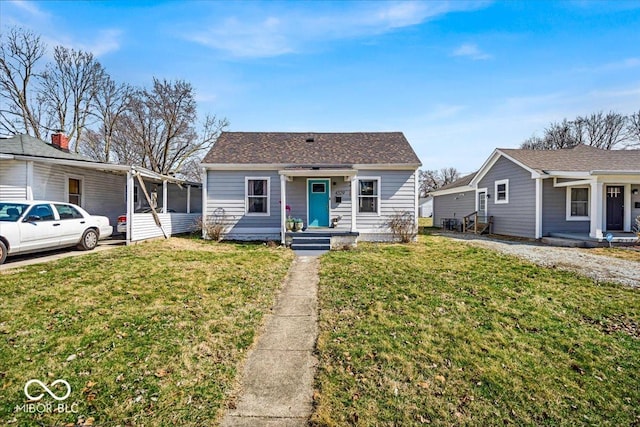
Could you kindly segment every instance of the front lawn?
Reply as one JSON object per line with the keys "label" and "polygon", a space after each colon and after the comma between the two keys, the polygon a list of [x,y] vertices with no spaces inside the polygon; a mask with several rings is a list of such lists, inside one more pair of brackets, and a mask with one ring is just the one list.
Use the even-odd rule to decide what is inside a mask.
{"label": "front lawn", "polygon": [[[0,425],[61,425],[76,423],[86,425],[155,425],[198,426],[214,424],[236,378],[237,368],[253,338],[264,313],[273,303],[275,291],[283,281],[293,256],[290,251],[258,245],[215,244],[191,239],[172,238],[54,262],[0,272]],[[46,393],[32,414],[23,390],[29,379],[37,379],[48,385],[58,379],[67,380],[73,391],[64,402],[63,413],[48,413],[59,404]],[[29,389],[31,396],[43,393],[43,389],[36,384]],[[65,395],[65,388],[60,385],[52,389],[57,396]]]}
{"label": "front lawn", "polygon": [[316,408],[312,420],[317,426],[504,425],[640,425],[640,290],[593,282],[574,273],[546,269],[514,258],[437,236],[421,236],[419,243],[410,245],[382,245],[360,244],[357,250],[331,253],[322,259],[319,293],[320,305],[319,367],[316,382]]}

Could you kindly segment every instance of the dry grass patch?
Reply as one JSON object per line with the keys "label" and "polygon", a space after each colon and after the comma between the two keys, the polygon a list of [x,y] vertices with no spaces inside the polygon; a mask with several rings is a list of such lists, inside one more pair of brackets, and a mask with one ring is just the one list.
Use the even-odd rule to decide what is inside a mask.
{"label": "dry grass patch", "polygon": [[604,248],[582,249],[580,250],[590,253],[612,257],[621,259],[629,261],[640,262],[640,250],[636,249],[639,247],[633,248],[617,248]]}
{"label": "dry grass patch", "polygon": [[[293,256],[289,251],[257,245],[214,244],[193,239],[172,238],[29,267],[19,271],[8,270],[1,275],[0,298],[0,337],[3,341],[0,353],[0,425],[62,425],[90,420],[96,425],[214,425],[232,388],[237,369],[253,339],[265,311],[272,305],[275,293],[285,276]],[[15,408],[26,403],[23,386],[32,377],[48,384],[59,378],[70,382],[72,393],[65,403],[77,403],[77,413],[26,413]],[[44,402],[57,403],[46,394]]]}
{"label": "dry grass patch", "polygon": [[322,258],[320,290],[320,333],[318,341],[319,366],[317,379],[316,408],[312,421],[317,426],[506,425],[634,425],[640,423],[640,389],[636,373],[640,371],[640,341],[636,333],[640,319],[640,294],[639,290],[595,282],[572,273],[547,269],[505,255],[434,236],[422,236],[418,245],[361,245],[351,252],[333,252]]}

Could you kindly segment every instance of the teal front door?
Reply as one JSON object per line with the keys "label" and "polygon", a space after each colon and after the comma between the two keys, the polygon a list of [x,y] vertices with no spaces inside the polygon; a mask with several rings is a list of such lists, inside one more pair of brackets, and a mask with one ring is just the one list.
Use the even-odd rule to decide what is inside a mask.
{"label": "teal front door", "polygon": [[329,227],[329,206],[330,196],[328,179],[308,179],[308,227]]}

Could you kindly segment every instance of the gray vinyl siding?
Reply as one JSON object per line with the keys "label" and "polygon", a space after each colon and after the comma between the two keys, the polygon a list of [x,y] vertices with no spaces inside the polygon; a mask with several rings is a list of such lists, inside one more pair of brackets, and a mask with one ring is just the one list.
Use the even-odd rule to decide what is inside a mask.
{"label": "gray vinyl siding", "polygon": [[126,213],[126,180],[125,176],[81,168],[43,163],[34,163],[33,174],[33,195],[35,200],[40,199],[67,202],[66,181],[69,177],[75,177],[82,180],[82,207],[91,214],[107,216],[112,226],[116,225],[118,216]]}
{"label": "gray vinyl siding", "polygon": [[27,199],[27,162],[23,161],[7,160],[0,160],[0,199]]}
{"label": "gray vinyl siding", "polygon": [[437,227],[441,227],[443,218],[458,218],[461,222],[463,217],[474,212],[475,210],[475,191],[471,190],[466,190],[458,193],[436,196],[433,199],[433,225]]}
{"label": "gray vinyl siding", "polygon": [[578,233],[590,233],[590,220],[580,221],[566,221],[566,195],[567,189],[564,187],[554,187],[553,183],[553,179],[545,179],[543,182],[543,204],[542,227],[542,235],[547,237],[551,233],[557,232]]}
{"label": "gray vinyl siding", "polygon": [[[487,194],[491,195],[487,203],[487,215],[494,216],[493,233],[531,238],[535,238],[535,180],[531,178],[531,173],[507,159],[501,156],[477,185],[478,188],[487,188]],[[508,179],[508,203],[496,204],[495,181]]]}
{"label": "gray vinyl siding", "polygon": [[363,234],[376,233],[386,234],[390,232],[386,224],[392,215],[406,211],[410,212],[415,216],[417,216],[415,209],[416,196],[415,191],[415,171],[406,170],[392,171],[380,171],[369,170],[365,171],[359,171],[357,178],[380,178],[380,202],[379,215],[367,213],[357,213],[356,219],[357,223],[357,230]]}
{"label": "gray vinyl siding", "polygon": [[[242,233],[243,228],[253,229],[280,228],[280,178],[277,171],[257,171],[253,172],[241,171],[215,171],[209,170],[207,174],[207,198],[206,205],[207,215],[211,216],[217,209],[222,208],[228,224],[230,233]],[[253,216],[245,214],[245,177],[254,178],[269,177],[270,215]]]}

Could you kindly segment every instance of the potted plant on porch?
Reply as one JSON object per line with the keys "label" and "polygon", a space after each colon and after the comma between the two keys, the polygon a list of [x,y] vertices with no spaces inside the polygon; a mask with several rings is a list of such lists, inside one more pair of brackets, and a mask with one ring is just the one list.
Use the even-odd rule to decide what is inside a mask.
{"label": "potted plant on porch", "polygon": [[295,220],[294,218],[295,231],[301,231],[303,228],[303,220],[300,218],[296,218]]}

